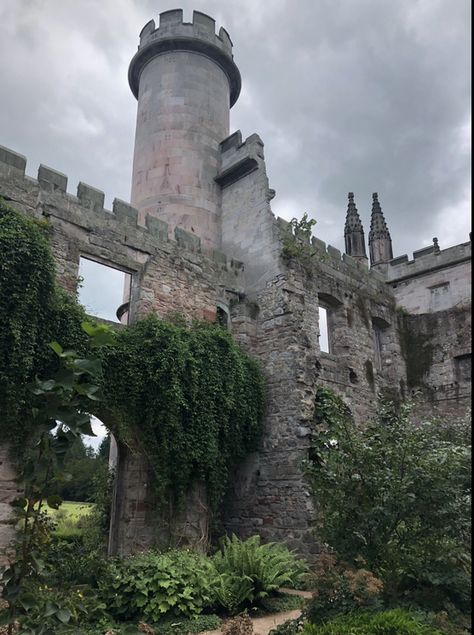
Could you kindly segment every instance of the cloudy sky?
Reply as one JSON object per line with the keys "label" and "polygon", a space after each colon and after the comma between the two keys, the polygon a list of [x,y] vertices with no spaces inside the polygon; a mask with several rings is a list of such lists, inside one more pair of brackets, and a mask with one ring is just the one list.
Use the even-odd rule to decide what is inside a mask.
{"label": "cloudy sky", "polygon": [[234,43],[234,56],[243,76],[243,91],[231,114],[231,130],[240,128],[245,137],[257,131],[264,140],[270,184],[278,194],[272,203],[275,213],[290,219],[307,212],[318,221],[315,235],[342,248],[347,191],[355,191],[357,205],[368,234],[371,193],[377,190],[392,233],[395,255],[421,248],[437,235],[441,248],[468,240],[470,192],[470,0],[208,0],[158,1],[146,0],[0,0],[0,143],[28,156],[27,173],[34,177],[41,162],[69,175],[68,191],[74,193],[79,179],[104,190],[108,207],[115,196],[129,200],[136,103],[127,84],[127,66],[138,45],[138,32],[149,19],[170,8],[182,7],[188,21],[194,8],[209,14],[228,30]]}

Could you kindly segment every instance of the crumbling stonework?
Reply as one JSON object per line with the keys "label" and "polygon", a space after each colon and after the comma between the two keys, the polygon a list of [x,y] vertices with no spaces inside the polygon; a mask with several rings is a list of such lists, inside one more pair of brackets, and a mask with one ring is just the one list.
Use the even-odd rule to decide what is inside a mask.
{"label": "crumbling stonework", "polygon": [[[134,166],[134,200],[139,210],[116,198],[110,211],[104,209],[104,193],[81,182],[74,197],[66,192],[67,176],[40,165],[37,181],[25,175],[26,158],[0,146],[0,195],[25,214],[48,221],[60,285],[75,294],[80,256],[118,268],[131,276],[131,290],[124,313],[130,323],[153,310],[162,316],[177,312],[187,317],[215,321],[218,311],[226,314],[229,328],[241,345],[260,362],[266,378],[265,430],[260,447],[236,472],[221,513],[224,528],[244,537],[258,532],[264,540],[281,540],[311,558],[319,548],[311,530],[315,513],[301,467],[308,450],[317,387],[326,386],[342,397],[360,424],[373,414],[380,393],[398,401],[416,394],[419,413],[458,416],[466,412],[470,390],[470,242],[441,251],[437,244],[415,252],[413,262],[404,256],[393,259],[391,237],[376,192],[373,196],[371,229],[369,235],[371,269],[367,262],[363,227],[350,192],[345,231],[346,254],[316,238],[293,233],[289,223],[272,215],[270,202],[276,193],[269,187],[262,140],[255,133],[243,141],[239,130],[228,137],[228,113],[240,90],[240,77],[232,57],[232,42],[223,28],[216,36],[212,19],[195,11],[192,24],[183,24],[181,10],[162,13],[158,29],[153,21],[143,28],[139,50],[130,67],[130,84],[139,101]],[[109,551],[124,555],[173,538],[175,543],[201,545],[209,520],[202,484],[197,484],[182,515],[171,522],[147,492],[148,470],[144,457],[119,446]],[[14,491],[12,466],[3,457],[0,467],[1,503],[7,503]],[[321,351],[320,306],[326,310],[328,324],[329,352]],[[5,546],[12,533],[6,506],[0,518],[0,544]],[[298,246],[294,258],[284,258],[284,246],[289,239]],[[311,254],[309,259],[297,258],[298,250]]]}

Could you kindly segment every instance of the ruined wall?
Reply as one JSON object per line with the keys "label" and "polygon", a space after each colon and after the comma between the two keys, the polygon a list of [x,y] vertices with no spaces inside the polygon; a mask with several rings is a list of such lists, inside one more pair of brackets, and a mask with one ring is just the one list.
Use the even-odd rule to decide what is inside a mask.
{"label": "ruined wall", "polygon": [[[319,549],[311,530],[316,512],[305,481],[302,464],[307,455],[310,440],[316,390],[320,386],[328,387],[343,398],[359,422],[364,422],[374,411],[377,393],[385,390],[393,397],[400,397],[400,380],[404,378],[405,368],[398,340],[393,297],[383,278],[332,247],[313,238],[314,255],[309,266],[295,259],[287,264],[281,257],[282,244],[290,229],[287,222],[278,219],[279,237],[275,242],[279,250],[279,272],[246,300],[232,305],[232,325],[237,338],[261,363],[267,382],[267,407],[264,436],[259,452],[248,458],[236,475],[225,504],[224,523],[227,530],[246,536],[259,533],[264,540],[282,540],[312,560]],[[320,352],[318,313],[320,302],[331,312],[330,326],[333,348],[329,354]],[[374,324],[382,334],[379,359],[374,342]]]}
{"label": "ruined wall", "polygon": [[[215,321],[217,304],[228,306],[230,299],[240,295],[244,286],[243,263],[229,260],[219,251],[201,249],[200,239],[178,228],[174,232],[174,240],[170,240],[168,224],[148,216],[144,227],[137,224],[137,210],[115,198],[111,212],[103,208],[104,193],[83,183],[79,184],[76,197],[66,193],[67,176],[40,165],[37,181],[25,175],[26,158],[0,146],[0,194],[15,208],[34,218],[48,221],[50,241],[56,261],[59,284],[72,293],[76,292],[80,256],[122,269],[131,275],[132,283],[129,314],[131,321],[154,310],[161,316],[178,311],[187,317]],[[150,501],[147,491],[147,469],[144,459],[137,454],[121,448],[117,469],[118,475],[111,544],[112,552],[125,554],[150,546],[160,530],[163,543],[169,528],[166,523],[157,528],[156,501]],[[14,497],[12,466],[5,457],[0,467],[0,496],[5,504],[0,511],[0,545],[5,546],[11,533],[9,509],[6,503]],[[182,521],[183,542],[200,532],[202,520],[194,501]],[[106,413],[96,413],[106,426],[113,430],[113,422],[108,422]]]}
{"label": "ruined wall", "polygon": [[399,319],[401,343],[407,366],[407,377],[408,389],[415,399],[418,416],[424,416],[428,413],[451,418],[465,416],[470,407],[471,393],[471,356],[472,346],[471,323],[471,306],[464,306],[437,312],[418,315],[401,315]]}

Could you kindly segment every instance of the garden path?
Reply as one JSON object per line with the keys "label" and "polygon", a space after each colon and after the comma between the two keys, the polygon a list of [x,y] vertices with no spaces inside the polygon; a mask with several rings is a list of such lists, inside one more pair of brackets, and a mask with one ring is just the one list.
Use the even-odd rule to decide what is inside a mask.
{"label": "garden path", "polygon": [[[270,631],[286,621],[298,618],[301,614],[301,610],[293,610],[253,619],[252,621],[253,625],[254,635],[267,635]],[[312,592],[298,591],[287,589],[280,589],[280,591],[290,594],[297,595],[308,599],[312,597]],[[222,629],[208,631],[200,635],[222,635]]]}

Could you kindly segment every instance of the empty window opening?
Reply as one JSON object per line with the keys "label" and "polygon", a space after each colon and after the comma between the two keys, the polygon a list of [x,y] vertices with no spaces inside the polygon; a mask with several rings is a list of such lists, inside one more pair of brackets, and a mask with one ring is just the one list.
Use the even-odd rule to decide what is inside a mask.
{"label": "empty window opening", "polygon": [[319,346],[321,352],[330,353],[329,324],[328,316],[328,312],[327,308],[320,306],[319,309]]}
{"label": "empty window opening", "polygon": [[464,354],[466,355],[461,355],[454,358],[455,365],[455,369],[456,381],[459,383],[471,383],[472,367],[471,354]]}
{"label": "empty window opening", "polygon": [[218,305],[216,308],[216,323],[220,326],[226,329],[229,329],[230,325],[230,320],[228,312],[224,307]]}
{"label": "empty window opening", "polygon": [[116,268],[102,264],[81,256],[79,266],[79,291],[78,295],[79,301],[85,308],[89,315],[113,322],[124,322],[123,315],[127,319],[128,313],[121,312],[121,319],[117,315],[117,310],[123,307],[124,303],[128,302],[130,297],[131,275]]}

